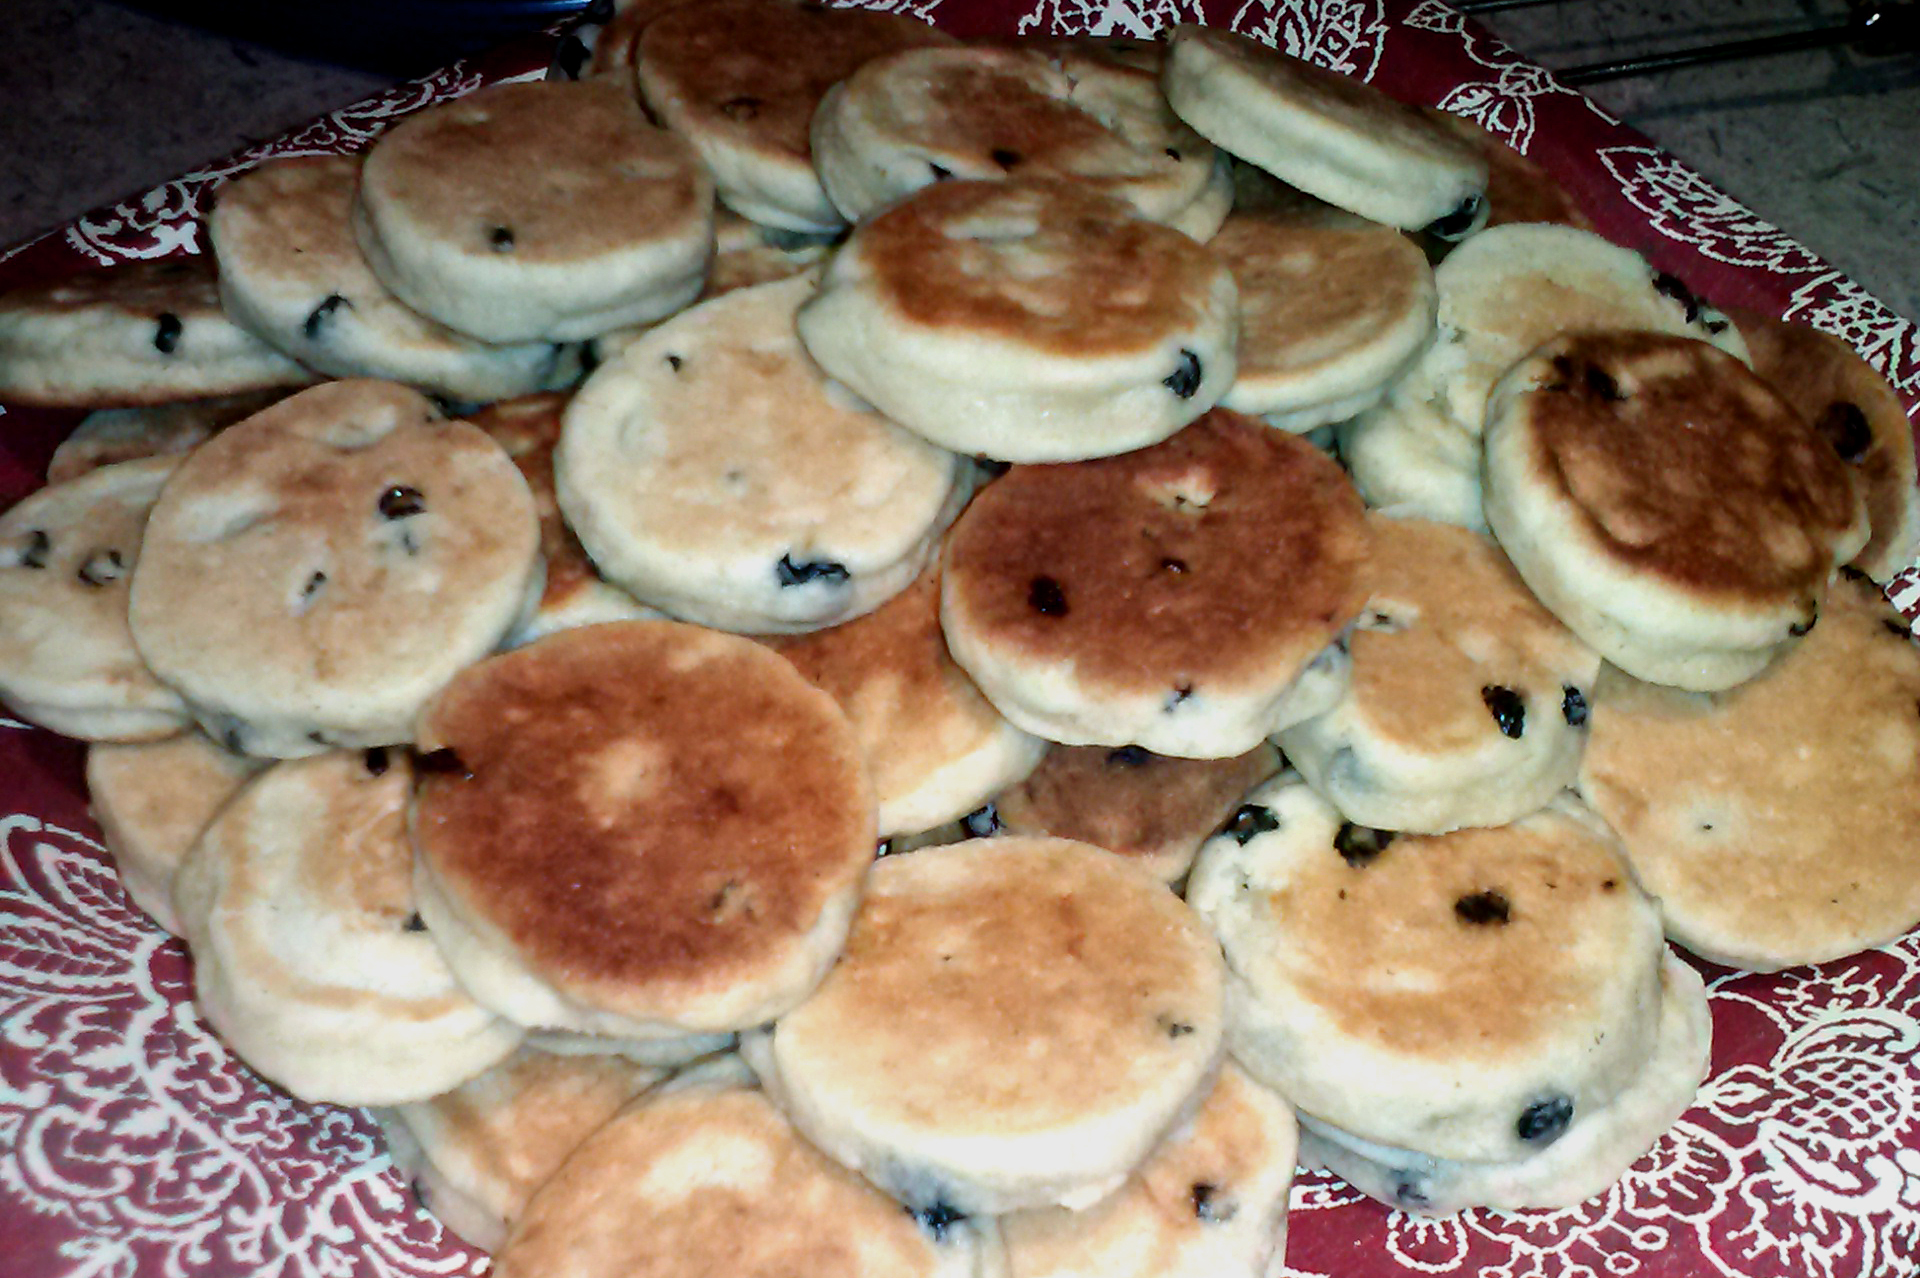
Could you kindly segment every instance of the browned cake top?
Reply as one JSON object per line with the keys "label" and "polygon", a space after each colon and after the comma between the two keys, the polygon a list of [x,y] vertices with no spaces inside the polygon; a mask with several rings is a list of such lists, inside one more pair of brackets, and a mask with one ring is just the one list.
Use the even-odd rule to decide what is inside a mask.
{"label": "browned cake top", "polygon": [[1723,596],[1769,599],[1786,594],[1817,595],[1832,567],[1833,549],[1860,522],[1859,499],[1852,479],[1834,453],[1785,401],[1736,359],[1702,342],[1649,332],[1571,334],[1541,346],[1513,376],[1531,385],[1493,411],[1513,415],[1527,435],[1534,475],[1576,512],[1588,537],[1610,557],[1681,585]]}
{"label": "browned cake top", "polygon": [[398,209],[414,233],[431,235],[464,255],[492,259],[509,250],[524,261],[564,263],[627,248],[700,217],[707,192],[704,176],[685,141],[646,122],[631,92],[606,78],[579,82],[526,82],[495,85],[407,118],[383,136],[368,154],[362,177],[362,199],[370,209],[377,200],[386,218]]}
{"label": "browned cake top", "polygon": [[1228,269],[1203,246],[1176,230],[1136,217],[1121,200],[1070,182],[1035,179],[1005,182],[943,182],[929,187],[862,224],[849,248],[869,271],[887,305],[913,324],[969,331],[1071,354],[1125,353],[1150,348],[1171,332],[1189,331],[1204,319],[1214,299],[1213,281]]}
{"label": "browned cake top", "polygon": [[1611,839],[1593,823],[1550,808],[1511,825],[1432,836],[1397,836],[1376,855],[1345,855],[1335,846],[1299,864],[1263,905],[1272,916],[1285,921],[1293,992],[1354,1037],[1402,1055],[1473,1060],[1535,1050],[1576,1024],[1605,1023],[1636,975],[1653,971],[1659,949],[1656,916]]}
{"label": "browned cake top", "polygon": [[600,578],[577,538],[565,522],[557,502],[553,469],[553,452],[560,435],[562,414],[570,396],[560,393],[542,393],[496,402],[468,416],[469,422],[487,432],[512,457],[532,492],[540,525],[540,545],[546,568],[542,607],[558,607]]}
{"label": "browned cake top", "polygon": [[737,144],[809,161],[809,127],[824,92],[874,58],[903,49],[956,43],[953,38],[924,23],[892,14],[773,0],[714,0],[710,3],[677,6],[649,23],[639,39],[639,73],[650,103],[669,124],[723,134]]}
{"label": "browned cake top", "polygon": [[946,550],[946,607],[1001,649],[1018,650],[1035,661],[1071,662],[1079,680],[1120,692],[1271,681],[1276,664],[1304,665],[1358,614],[1365,594],[1358,575],[1368,549],[1361,501],[1339,468],[1309,443],[1239,414],[1215,409],[1164,443],[1115,457],[1066,464],[1018,466],[982,492],[957,523]]}
{"label": "browned cake top", "polygon": [[501,930],[533,969],[575,987],[700,992],[780,961],[814,929],[827,902],[858,884],[873,851],[873,804],[858,746],[843,714],[778,656],[751,640],[672,622],[623,622],[564,631],[466,669],[422,715],[419,745],[439,764],[424,779],[416,805],[416,840],[440,879],[474,912]]}
{"label": "browned cake top", "polygon": [[1869,545],[1855,560],[1884,579],[1883,567],[1896,561],[1903,566],[1915,533],[1913,428],[1897,395],[1883,377],[1842,340],[1807,326],[1776,320],[1754,311],[1730,311],[1747,343],[1756,373],[1774,387],[1819,433],[1860,480],[1873,533]]}

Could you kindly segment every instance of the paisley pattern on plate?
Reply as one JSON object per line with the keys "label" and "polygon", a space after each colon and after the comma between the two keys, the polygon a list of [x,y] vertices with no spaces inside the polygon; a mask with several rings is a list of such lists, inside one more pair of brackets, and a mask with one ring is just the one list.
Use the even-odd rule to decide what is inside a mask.
{"label": "paisley pattern on plate", "polygon": [[[357,1111],[302,1105],[264,1085],[230,1056],[194,1012],[185,952],[131,910],[83,812],[76,752],[40,732],[0,716],[0,1254],[11,1271],[40,1277],[480,1275],[486,1259],[445,1234],[392,1176],[370,1121]],[[1684,1120],[1608,1194],[1567,1212],[1470,1213],[1432,1222],[1384,1210],[1327,1176],[1305,1176],[1295,1189],[1287,1271],[1296,1278],[1363,1278],[1391,1274],[1483,1274],[1506,1278],[1606,1278],[1711,1273],[1733,1278],[1885,1278],[1920,1269],[1920,938],[1912,936],[1874,953],[1773,977],[1721,974],[1710,981],[1716,1036],[1714,1073]],[[1172,21],[1209,20],[1474,119],[1563,176],[1602,228],[1718,300],[1765,307],[1847,337],[1915,403],[1920,397],[1915,328],[1785,235],[1436,0],[862,0],[862,7],[909,13],[969,35],[1008,31],[1144,35]],[[0,254],[0,286],[97,264],[200,250],[196,219],[215,183],[270,156],[355,150],[397,117],[496,80],[538,75],[551,49],[535,40],[409,83]],[[0,503],[24,494],[70,416],[10,412],[0,455]],[[1890,593],[1909,615],[1920,606],[1920,574],[1908,571]]]}

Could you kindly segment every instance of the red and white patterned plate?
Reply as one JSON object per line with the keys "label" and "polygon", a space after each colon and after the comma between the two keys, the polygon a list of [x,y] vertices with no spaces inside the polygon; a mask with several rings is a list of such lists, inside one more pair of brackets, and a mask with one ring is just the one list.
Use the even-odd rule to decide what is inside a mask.
{"label": "red and white patterned plate", "polygon": [[[186,955],[127,904],[85,811],[77,745],[0,718],[0,1273],[12,1278],[479,1275],[486,1263],[419,1210],[389,1170],[374,1127],[360,1112],[298,1103],[260,1082],[216,1040],[193,1008]],[[1287,1274],[1294,1278],[1475,1274],[1504,1278],[1887,1278],[1920,1274],[1920,935],[1844,961],[1771,977],[1709,971],[1716,1037],[1712,1075],[1683,1121],[1610,1192],[1572,1210],[1418,1219],[1381,1208],[1329,1177],[1307,1176],[1295,1189]],[[967,35],[1049,32],[1146,35],[1170,22],[1201,20],[1251,33],[1293,52],[1474,119],[1552,170],[1575,191],[1600,229],[1719,303],[1750,305],[1843,335],[1896,384],[1912,410],[1920,392],[1915,326],[1678,162],[1436,0],[872,0]],[[0,255],[0,289],[98,264],[201,250],[196,219],[213,184],[270,156],[355,150],[397,117],[491,81],[540,74],[550,43],[532,41],[401,86]],[[0,506],[39,486],[47,457],[73,416],[0,410]],[[1891,592],[1906,612],[1920,604],[1920,576],[1909,570]]]}

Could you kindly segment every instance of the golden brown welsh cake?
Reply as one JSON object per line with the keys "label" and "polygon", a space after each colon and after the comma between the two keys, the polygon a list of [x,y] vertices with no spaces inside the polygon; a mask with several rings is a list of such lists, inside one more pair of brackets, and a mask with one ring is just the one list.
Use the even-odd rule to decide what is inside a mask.
{"label": "golden brown welsh cake", "polygon": [[1913,427],[1903,404],[1885,379],[1841,339],[1801,324],[1772,319],[1755,311],[1729,312],[1747,341],[1756,372],[1779,392],[1815,428],[1853,472],[1863,488],[1873,536],[1850,563],[1883,583],[1912,564],[1920,544],[1920,488],[1916,488]]}
{"label": "golden brown welsh cake", "polygon": [[1337,466],[1305,440],[1217,409],[1162,445],[1092,462],[1015,468],[981,492],[957,523],[946,550],[941,616],[954,657],[1008,719],[1037,734],[1066,744],[1137,745],[1165,754],[1211,759],[1245,753],[1274,731],[1331,705],[1345,679],[1346,654],[1335,642],[1361,609],[1367,537],[1360,501]]}
{"label": "golden brown welsh cake", "polygon": [[1208,843],[1196,864],[1186,897],[1221,939],[1229,969],[1229,1046],[1240,1064],[1293,1101],[1303,1117],[1356,1139],[1442,1159],[1505,1163],[1544,1149],[1606,1109],[1653,1057],[1660,1026],[1663,946],[1656,904],[1639,889],[1609,830],[1571,799],[1507,826],[1431,836],[1400,835],[1354,826],[1289,772],[1248,796],[1256,811]]}
{"label": "golden brown welsh cake", "polygon": [[690,141],[714,177],[720,201],[759,224],[803,231],[831,231],[847,221],[823,191],[813,161],[808,131],[825,92],[876,57],[905,49],[956,45],[954,38],[920,21],[892,13],[791,3],[786,0],[714,0],[710,3],[679,6],[648,24],[638,40],[637,77],[644,100],[662,124]]}
{"label": "golden brown welsh cake", "polygon": [[1111,853],[1066,840],[1009,837],[966,842],[883,858],[876,864],[844,955],[815,995],[745,1046],[749,1061],[809,1139],[913,1208],[936,1215],[975,1215],[1054,1205],[1083,1208],[1110,1194],[1197,1098],[1217,1064],[1222,1030],[1222,971],[1218,947],[1195,916],[1159,880]]}
{"label": "golden brown welsh cake", "polygon": [[176,869],[215,814],[248,779],[267,766],[267,761],[230,753],[199,732],[189,731],[162,741],[132,744],[95,744],[87,753],[86,780],[90,809],[101,827],[102,837],[129,897],[163,929],[177,935],[180,930],[170,896]]}
{"label": "golden brown welsh cake", "polygon": [[315,375],[238,326],[221,311],[213,259],[204,255],[118,265],[0,294],[0,399],[17,406],[88,408],[159,404],[177,400],[309,384]]}
{"label": "golden brown welsh cake", "polygon": [[222,432],[182,461],[155,508],[130,600],[134,641],[155,672],[179,689],[208,733],[237,751],[281,757],[312,754],[333,746],[371,746],[410,741],[417,711],[457,670],[497,647],[539,587],[538,523],[528,486],[502,449],[473,425],[446,421],[427,397],[396,383],[357,379],[316,386]]}
{"label": "golden brown welsh cake", "polygon": [[21,717],[64,734],[89,740],[142,741],[168,737],[184,728],[190,719],[179,695],[156,678],[138,651],[129,628],[129,582],[145,547],[145,532],[160,492],[181,461],[176,455],[119,462],[33,493],[0,515],[0,701]]}
{"label": "golden brown welsh cake", "polygon": [[353,1105],[411,1102],[440,1094],[491,1066],[515,1049],[521,1031],[481,1006],[457,983],[416,907],[405,815],[414,775],[404,751],[342,751],[278,764],[253,779],[215,817],[175,875],[173,896],[182,936],[194,956],[194,1002],[221,1036],[255,1070],[302,1099]]}
{"label": "golden brown welsh cake", "polygon": [[950,657],[940,629],[938,572],[931,568],[912,585],[867,616],[803,636],[770,637],[766,641],[810,681],[830,693],[847,714],[862,744],[876,792],[880,837],[919,834],[964,816],[1031,771],[1045,750],[1045,743],[1012,726],[997,712]]}
{"label": "golden brown welsh cake", "polygon": [[698,294],[712,250],[712,183],[686,142],[647,123],[630,91],[602,77],[583,82],[500,83],[412,115],[381,135],[365,159],[355,212],[355,234],[373,272],[408,306],[458,331],[489,342],[572,341],[671,314]]}
{"label": "golden brown welsh cake", "polygon": [[1845,464],[1781,397],[1736,359],[1700,341],[1654,333],[1615,332],[1566,336],[1547,343],[1514,367],[1493,391],[1485,437],[1485,510],[1491,528],[1531,590],[1562,622],[1614,664],[1642,679],[1695,690],[1724,689],[1752,676],[1816,625],[1832,569],[1857,554],[1869,536],[1864,506]]}
{"label": "golden brown welsh cake", "polygon": [[1669,937],[1712,961],[1757,971],[1825,961],[1892,939],[1920,919],[1920,655],[1903,621],[1867,579],[1836,580],[1815,630],[1755,679],[1730,690],[1705,696],[1648,685],[1609,669],[1595,694],[1593,734],[1580,776],[1581,792],[1617,830],[1641,881],[1659,898]]}
{"label": "golden brown welsh cake", "polygon": [[1383,829],[1430,832],[1504,824],[1541,808],[1571,783],[1579,763],[1599,658],[1536,600],[1497,546],[1483,536],[1448,524],[1369,514],[1373,552],[1366,571],[1367,605],[1350,641],[1351,678],[1342,699],[1326,712],[1281,731],[1277,739],[1292,765],[1351,821]]}
{"label": "golden brown welsh cake", "polygon": [[827,269],[819,294],[799,312],[800,338],[824,370],[902,424],[949,449],[1012,461],[1055,461],[1109,455],[1162,440],[1211,406],[1233,381],[1238,303],[1228,265],[1184,233],[1134,216],[1120,200],[1071,182],[1022,178],[1005,182],[946,182],[920,192],[862,223]]}
{"label": "golden brown welsh cake", "polygon": [[583,1141],[633,1099],[667,1077],[668,1071],[609,1055],[560,1055],[522,1045],[511,1056],[440,1096],[376,1112],[397,1173],[405,1179],[421,1205],[469,1243],[487,1252],[497,1252],[533,1194]]}
{"label": "golden brown welsh cake", "polygon": [[988,1257],[998,1254],[993,1223],[930,1214],[917,1217],[809,1144],[735,1060],[725,1058],[695,1068],[639,1099],[585,1141],[534,1197],[492,1265],[499,1278],[631,1278],[700,1278],[719,1273],[745,1278],[989,1278]]}
{"label": "golden brown welsh cake", "polygon": [[468,668],[422,713],[417,734],[429,766],[413,811],[424,915],[456,971],[483,1001],[522,1023],[647,1040],[759,1025],[797,1003],[815,986],[840,949],[874,846],[873,799],[858,741],[839,707],[777,655],[750,640],[672,622],[637,620],[566,630]]}

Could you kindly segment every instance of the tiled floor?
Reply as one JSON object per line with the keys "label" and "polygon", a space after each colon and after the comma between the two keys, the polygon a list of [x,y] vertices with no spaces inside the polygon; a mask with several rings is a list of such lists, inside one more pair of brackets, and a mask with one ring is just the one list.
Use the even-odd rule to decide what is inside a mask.
{"label": "tiled floor", "polygon": [[[0,0],[0,243],[12,242],[100,202],[178,173],[196,163],[361,96],[387,76],[298,60],[254,46],[172,25],[102,0]],[[1903,313],[1920,317],[1920,57],[1876,61],[1848,52],[1821,52],[1646,77],[1590,89],[1608,109],[1644,129],[1761,213],[1833,260]],[[1566,65],[1645,49],[1757,34],[1838,17],[1846,0],[1562,0],[1492,16],[1488,21],[1510,42],[1550,65]]]}

